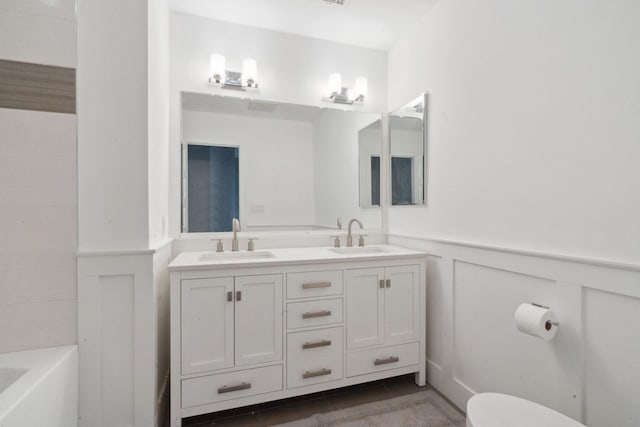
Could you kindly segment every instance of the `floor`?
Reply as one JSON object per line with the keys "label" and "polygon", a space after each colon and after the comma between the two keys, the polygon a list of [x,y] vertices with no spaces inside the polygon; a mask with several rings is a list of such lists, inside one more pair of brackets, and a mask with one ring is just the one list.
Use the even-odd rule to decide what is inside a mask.
{"label": "floor", "polygon": [[418,387],[414,382],[414,374],[408,375],[362,384],[281,400],[199,416],[183,419],[183,426],[193,426],[202,427],[211,426],[258,427],[269,426],[302,419],[317,413],[322,413],[386,399],[425,390],[431,388],[428,384],[424,387]]}

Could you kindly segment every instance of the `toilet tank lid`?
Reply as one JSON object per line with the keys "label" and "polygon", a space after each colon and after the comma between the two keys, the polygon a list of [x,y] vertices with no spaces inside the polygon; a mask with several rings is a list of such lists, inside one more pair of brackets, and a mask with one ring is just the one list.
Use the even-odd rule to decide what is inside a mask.
{"label": "toilet tank lid", "polygon": [[511,427],[515,426],[524,427],[587,427],[582,424],[558,412],[534,402],[513,396],[499,393],[480,393],[473,396],[467,403],[467,418],[473,427]]}

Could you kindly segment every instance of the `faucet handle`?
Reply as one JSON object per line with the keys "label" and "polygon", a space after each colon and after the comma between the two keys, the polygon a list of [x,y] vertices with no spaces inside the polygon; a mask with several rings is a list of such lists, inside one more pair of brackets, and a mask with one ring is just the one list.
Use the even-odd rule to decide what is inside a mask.
{"label": "faucet handle", "polygon": [[334,239],[334,247],[339,248],[341,246],[340,237],[339,235],[335,235],[333,236],[329,236]]}
{"label": "faucet handle", "polygon": [[248,239],[248,244],[247,251],[254,251],[255,249],[254,241],[259,239],[260,238],[251,237],[249,238]]}
{"label": "faucet handle", "polygon": [[215,239],[217,240],[216,251],[217,252],[224,252],[223,244],[223,240],[221,239]]}
{"label": "faucet handle", "polygon": [[358,246],[363,247],[365,246],[364,237],[367,237],[367,235],[359,234]]}

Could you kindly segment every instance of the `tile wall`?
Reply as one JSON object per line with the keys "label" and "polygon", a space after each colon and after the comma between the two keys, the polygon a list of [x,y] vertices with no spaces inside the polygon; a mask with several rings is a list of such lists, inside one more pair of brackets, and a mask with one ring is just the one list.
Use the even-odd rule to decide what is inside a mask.
{"label": "tile wall", "polygon": [[5,352],[73,343],[77,342],[77,286],[76,281],[77,213],[77,177],[75,91],[76,43],[76,5],[74,0],[0,0],[0,353]]}

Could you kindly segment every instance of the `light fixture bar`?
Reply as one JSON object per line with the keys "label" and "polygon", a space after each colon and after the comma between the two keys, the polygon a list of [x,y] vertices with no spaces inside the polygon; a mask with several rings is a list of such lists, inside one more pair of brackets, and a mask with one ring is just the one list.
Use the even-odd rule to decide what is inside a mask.
{"label": "light fixture bar", "polygon": [[228,89],[239,90],[243,91],[249,88],[254,89],[258,89],[257,74],[257,60],[246,57],[243,61],[243,68],[242,72],[236,71],[226,70],[226,61],[224,56],[219,54],[212,54],[210,58],[210,63],[209,84]]}
{"label": "light fixture bar", "polygon": [[360,77],[356,78],[354,89],[342,86],[342,81],[340,73],[333,73],[329,75],[327,95],[326,100],[336,103],[352,105],[354,102],[359,103],[363,103],[368,91],[368,82],[366,77]]}

